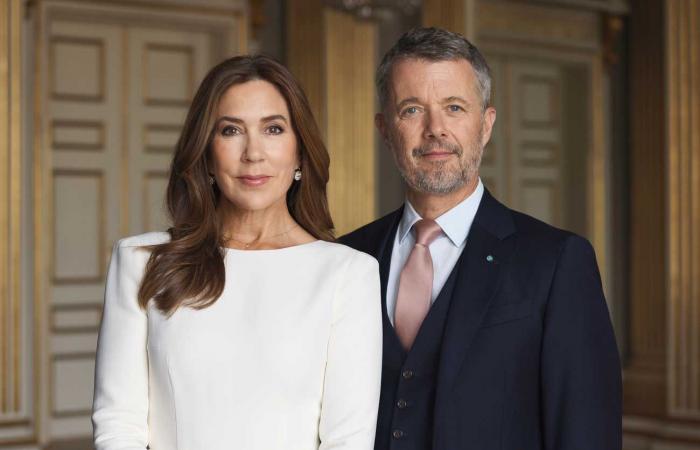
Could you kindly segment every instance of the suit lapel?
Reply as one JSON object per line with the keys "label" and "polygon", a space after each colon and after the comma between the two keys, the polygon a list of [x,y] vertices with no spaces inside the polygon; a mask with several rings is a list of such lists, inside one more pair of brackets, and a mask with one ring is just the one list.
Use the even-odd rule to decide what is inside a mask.
{"label": "suit lapel", "polygon": [[[444,334],[438,377],[436,397],[436,417],[442,409],[441,407],[449,397],[470,345],[479,327],[487,309],[499,285],[499,278],[514,249],[515,239],[505,239],[516,231],[509,211],[485,191],[470,231],[462,260],[458,268],[458,275],[454,289]],[[441,422],[436,419],[436,425]]]}
{"label": "suit lapel", "polygon": [[376,251],[375,256],[379,263],[381,290],[383,333],[384,363],[399,369],[402,364],[404,351],[388,316],[386,300],[386,295],[394,242],[399,223],[403,213],[403,206],[392,214],[393,217],[386,222],[390,225],[387,228],[380,230],[380,238],[376,240],[378,244]]}

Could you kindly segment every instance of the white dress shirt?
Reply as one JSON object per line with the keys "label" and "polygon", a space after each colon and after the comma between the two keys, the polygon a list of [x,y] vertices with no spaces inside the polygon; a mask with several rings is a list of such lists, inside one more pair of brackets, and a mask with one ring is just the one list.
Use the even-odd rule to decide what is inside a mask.
{"label": "white dress shirt", "polygon": [[224,259],[226,279],[223,293],[215,304],[200,310],[182,307],[168,318],[151,304],[145,311],[138,306],[137,293],[150,253],[142,247],[168,241],[168,233],[150,233],[121,240],[115,247],[107,281],[104,314],[98,342],[93,420],[96,450],[158,450],[369,450],[373,448],[381,374],[381,311],[377,260],[343,245],[320,241],[277,250],[226,250]]}
{"label": "white dress shirt", "polygon": [[[477,187],[471,195],[436,219],[437,224],[441,227],[444,233],[438,237],[430,244],[429,248],[433,263],[434,276],[432,289],[431,302],[435,301],[466,245],[466,240],[484,192],[483,184],[479,178]],[[394,241],[386,294],[387,312],[392,325],[394,324],[394,315],[401,271],[405,264],[415,244],[415,233],[411,231],[414,224],[422,219],[407,199]]]}

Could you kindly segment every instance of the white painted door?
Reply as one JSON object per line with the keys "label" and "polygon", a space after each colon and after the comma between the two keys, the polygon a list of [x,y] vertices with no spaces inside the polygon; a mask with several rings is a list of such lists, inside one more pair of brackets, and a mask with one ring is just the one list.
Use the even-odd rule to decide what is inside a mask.
{"label": "white painted door", "polygon": [[186,27],[187,16],[182,14],[176,27],[168,22],[170,15],[145,23],[117,10],[112,16],[102,10],[98,17],[88,15],[82,19],[55,12],[47,15],[45,42],[46,54],[46,160],[50,166],[46,207],[50,210],[48,261],[49,270],[45,302],[48,316],[47,344],[46,403],[47,434],[50,441],[91,435],[90,413],[93,393],[94,355],[103,299],[105,275],[113,243],[122,236],[167,228],[163,201],[171,155],[190,101],[198,84],[210,67],[224,57],[240,50],[244,42],[222,42],[240,32],[240,16],[231,16],[228,21],[213,15],[208,29],[200,14]]}
{"label": "white painted door", "polygon": [[[564,90],[571,87],[570,75],[563,62],[527,59],[522,57],[496,54],[487,56],[494,75],[494,104],[498,112],[497,122],[491,141],[485,149],[481,171],[484,182],[494,195],[513,208],[524,212],[556,226],[585,232],[586,226],[585,219],[575,211],[585,209],[586,204],[578,201],[581,196],[585,197],[586,185],[576,185],[570,174],[577,171],[586,172],[585,162],[587,146],[585,142],[573,142],[575,136],[568,129],[562,118],[575,122],[578,116],[581,134],[587,134],[588,110],[572,110],[573,102],[565,98]],[[580,95],[586,95],[587,85],[576,87],[581,91]]]}

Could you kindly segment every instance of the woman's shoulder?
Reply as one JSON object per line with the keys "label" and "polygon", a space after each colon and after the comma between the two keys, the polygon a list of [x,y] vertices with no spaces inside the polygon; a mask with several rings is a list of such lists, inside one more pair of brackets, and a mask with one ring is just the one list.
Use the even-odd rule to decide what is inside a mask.
{"label": "woman's shoulder", "polygon": [[337,242],[323,242],[321,250],[336,258],[346,261],[348,270],[361,270],[369,266],[372,268],[378,267],[378,262],[373,256]]}
{"label": "woman's shoulder", "polygon": [[117,246],[120,248],[124,248],[145,247],[162,244],[170,241],[170,233],[163,231],[154,231],[122,238],[118,241]]}

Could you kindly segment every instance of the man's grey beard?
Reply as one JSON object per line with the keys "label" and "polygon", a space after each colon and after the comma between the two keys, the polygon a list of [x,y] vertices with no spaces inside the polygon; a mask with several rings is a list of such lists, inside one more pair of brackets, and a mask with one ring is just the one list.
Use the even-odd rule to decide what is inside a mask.
{"label": "man's grey beard", "polygon": [[396,163],[404,180],[410,188],[421,193],[442,195],[452,193],[463,186],[472,182],[478,173],[483,152],[480,136],[470,152],[470,157],[465,162],[461,159],[464,151],[460,146],[447,142],[435,140],[425,145],[415,148],[412,152],[412,156],[416,158],[436,149],[446,150],[455,154],[459,158],[459,170],[444,171],[444,166],[449,163],[445,161],[433,162],[433,169],[429,171],[418,169],[412,172],[406,170],[404,165]]}

